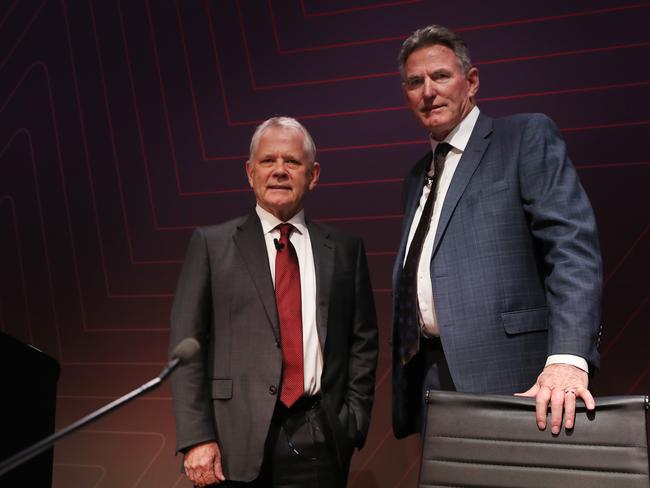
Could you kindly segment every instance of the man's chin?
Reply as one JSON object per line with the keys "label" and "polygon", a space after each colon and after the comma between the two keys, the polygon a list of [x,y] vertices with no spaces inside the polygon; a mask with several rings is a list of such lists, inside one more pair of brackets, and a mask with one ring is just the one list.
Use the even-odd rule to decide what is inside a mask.
{"label": "man's chin", "polygon": [[439,136],[443,134],[446,136],[449,132],[449,128],[450,124],[448,120],[442,120],[439,118],[434,119],[430,119],[423,121],[423,125],[435,139],[440,140]]}
{"label": "man's chin", "polygon": [[284,221],[288,220],[295,215],[298,211],[294,202],[282,201],[267,201],[263,207],[272,214]]}

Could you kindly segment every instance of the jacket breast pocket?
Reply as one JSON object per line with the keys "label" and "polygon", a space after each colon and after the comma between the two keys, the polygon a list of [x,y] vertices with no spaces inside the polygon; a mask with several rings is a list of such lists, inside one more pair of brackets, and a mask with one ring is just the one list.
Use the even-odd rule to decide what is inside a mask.
{"label": "jacket breast pocket", "polygon": [[232,398],[233,388],[233,379],[213,379],[211,386],[211,393],[213,399],[224,400]]}
{"label": "jacket breast pocket", "polygon": [[548,329],[548,307],[541,307],[539,308],[505,312],[501,314],[504,330],[508,335],[512,335],[537,331],[544,331]]}

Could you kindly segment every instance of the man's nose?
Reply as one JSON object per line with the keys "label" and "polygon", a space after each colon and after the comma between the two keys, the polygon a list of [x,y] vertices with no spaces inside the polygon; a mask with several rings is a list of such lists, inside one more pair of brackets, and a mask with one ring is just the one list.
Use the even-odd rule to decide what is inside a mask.
{"label": "man's nose", "polygon": [[428,98],[432,98],[436,96],[435,86],[433,82],[429,77],[425,77],[423,85],[423,97]]}
{"label": "man's nose", "polygon": [[280,159],[277,159],[273,167],[273,175],[277,177],[279,176],[283,176],[287,174],[286,166],[284,160]]}

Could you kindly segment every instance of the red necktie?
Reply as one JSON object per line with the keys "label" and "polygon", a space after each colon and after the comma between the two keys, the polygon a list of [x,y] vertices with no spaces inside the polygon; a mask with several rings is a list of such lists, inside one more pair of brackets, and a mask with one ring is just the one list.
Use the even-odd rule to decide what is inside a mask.
{"label": "red necktie", "polygon": [[283,359],[282,382],[280,401],[289,408],[304,392],[304,382],[301,293],[299,265],[296,252],[289,239],[289,235],[294,228],[291,224],[283,223],[278,226],[281,234],[275,264],[275,290],[281,337],[281,346]]}

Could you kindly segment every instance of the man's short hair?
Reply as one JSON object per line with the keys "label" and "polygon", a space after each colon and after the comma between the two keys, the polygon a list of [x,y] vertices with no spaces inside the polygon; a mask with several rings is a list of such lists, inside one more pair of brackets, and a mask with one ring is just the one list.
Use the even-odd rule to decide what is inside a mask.
{"label": "man's short hair", "polygon": [[303,148],[307,158],[307,163],[311,164],[315,162],[316,154],[316,148],[313,139],[307,130],[302,124],[292,117],[280,116],[270,118],[261,123],[256,129],[252,137],[249,150],[249,157],[252,163],[254,154],[257,149],[260,139],[265,131],[270,128],[281,128],[299,131],[303,136]]}
{"label": "man's short hair", "polygon": [[403,80],[405,77],[405,65],[408,58],[414,51],[420,48],[436,45],[442,45],[447,47],[454,52],[464,73],[467,73],[472,67],[469,50],[464,40],[451,30],[445,27],[438,25],[431,25],[417,30],[403,42],[398,57],[398,65],[400,74]]}

